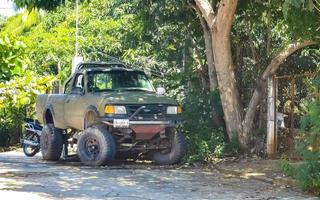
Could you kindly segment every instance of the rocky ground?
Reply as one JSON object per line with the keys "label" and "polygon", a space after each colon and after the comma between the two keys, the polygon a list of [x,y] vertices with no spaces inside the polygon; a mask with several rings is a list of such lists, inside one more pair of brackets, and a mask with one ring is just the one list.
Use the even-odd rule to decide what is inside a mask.
{"label": "rocky ground", "polygon": [[57,162],[46,162],[42,161],[39,155],[32,158],[25,157],[23,153],[15,151],[0,153],[0,198],[4,200],[8,199],[39,200],[49,199],[54,200],[59,199],[72,200],[107,199],[199,199],[314,199],[318,199],[302,192],[291,186],[290,180],[287,185],[282,174],[276,170],[276,161],[262,160],[251,162],[232,161],[206,168],[200,167],[186,167],[176,166],[170,167],[158,166],[148,163],[124,163],[117,162],[110,166],[106,167],[89,167],[81,165],[79,162],[63,161]]}

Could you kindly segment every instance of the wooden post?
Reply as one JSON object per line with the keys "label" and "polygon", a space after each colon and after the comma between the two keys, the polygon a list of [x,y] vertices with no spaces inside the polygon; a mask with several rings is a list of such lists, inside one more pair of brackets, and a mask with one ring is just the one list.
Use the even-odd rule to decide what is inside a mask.
{"label": "wooden post", "polygon": [[275,81],[273,77],[269,77],[268,80],[268,97],[267,102],[268,100],[267,115],[267,153],[269,157],[271,157],[275,156],[276,152],[276,123],[275,100],[276,90],[274,82]]}

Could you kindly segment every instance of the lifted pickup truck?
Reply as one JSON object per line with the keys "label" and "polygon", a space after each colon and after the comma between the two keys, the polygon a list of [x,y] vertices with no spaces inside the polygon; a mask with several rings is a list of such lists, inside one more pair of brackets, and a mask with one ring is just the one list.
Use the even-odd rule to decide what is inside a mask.
{"label": "lifted pickup truck", "polygon": [[59,160],[63,149],[63,145],[69,140],[77,142],[77,153],[81,161],[87,165],[104,165],[113,160],[117,154],[121,155],[132,154],[142,154],[147,155],[158,164],[173,164],[179,162],[186,152],[186,142],[183,134],[176,129],[176,125],[180,120],[181,108],[176,101],[161,94],[161,88],[157,93],[146,75],[143,71],[131,69],[120,63],[104,63],[91,62],[79,64],[76,70],[64,84],[64,94],[42,94],[37,97],[36,106],[37,118],[44,126],[40,141],[42,155],[44,160]]}

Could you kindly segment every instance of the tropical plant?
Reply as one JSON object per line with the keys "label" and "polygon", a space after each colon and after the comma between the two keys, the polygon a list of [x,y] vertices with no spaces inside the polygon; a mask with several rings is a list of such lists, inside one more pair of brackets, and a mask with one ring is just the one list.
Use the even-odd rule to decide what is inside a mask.
{"label": "tropical plant", "polygon": [[0,37],[0,82],[6,81],[10,79],[12,76],[20,74],[25,70],[27,66],[30,62],[25,52],[26,45],[22,42],[9,37],[8,35],[3,36],[5,37]]}

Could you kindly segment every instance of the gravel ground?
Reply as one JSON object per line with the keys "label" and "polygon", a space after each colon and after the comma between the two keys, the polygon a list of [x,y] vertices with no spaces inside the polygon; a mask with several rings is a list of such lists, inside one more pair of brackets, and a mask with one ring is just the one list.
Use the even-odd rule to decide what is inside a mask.
{"label": "gravel ground", "polygon": [[255,179],[237,178],[233,176],[228,176],[216,170],[206,170],[198,168],[183,168],[155,166],[151,164],[122,163],[117,163],[108,167],[91,167],[83,166],[77,162],[46,162],[42,161],[39,155],[32,158],[25,157],[22,152],[12,152],[0,153],[0,200],[13,200],[17,199],[30,200],[54,200],[58,199],[73,200],[112,199],[153,199],[219,199],[266,199],[318,199],[300,191]]}

